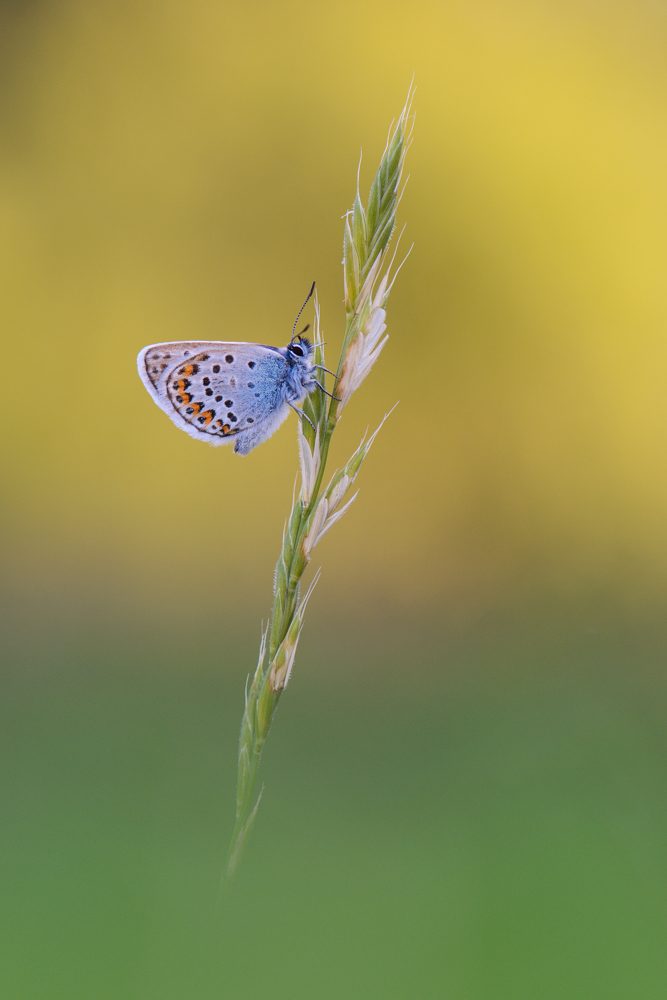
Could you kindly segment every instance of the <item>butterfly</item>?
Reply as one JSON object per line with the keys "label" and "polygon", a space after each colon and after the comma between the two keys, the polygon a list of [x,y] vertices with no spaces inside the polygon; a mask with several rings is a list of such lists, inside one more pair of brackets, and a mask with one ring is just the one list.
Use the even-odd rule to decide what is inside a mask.
{"label": "butterfly", "polygon": [[150,345],[142,349],[137,360],[139,375],[153,399],[175,424],[193,437],[218,446],[234,442],[234,452],[244,456],[273,434],[293,409],[304,419],[309,419],[296,405],[318,388],[326,392],[316,377],[320,365],[313,364],[314,347],[305,337],[293,335],[299,316],[313,292],[314,284],[295,321],[292,338],[287,347],[279,348],[260,344],[237,342],[195,341],[172,342]]}

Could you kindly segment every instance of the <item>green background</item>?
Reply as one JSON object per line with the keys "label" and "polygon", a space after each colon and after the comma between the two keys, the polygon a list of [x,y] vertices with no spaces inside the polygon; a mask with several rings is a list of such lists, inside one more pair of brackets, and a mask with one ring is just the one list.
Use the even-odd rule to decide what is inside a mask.
{"label": "green background", "polygon": [[[667,725],[665,587],[667,580],[667,17],[661,5],[627,0],[374,3],[76,2],[6,3],[0,6],[0,292],[4,353],[1,793],[2,905],[0,992],[10,999],[443,998],[454,1000],[662,1000],[667,993]],[[310,605],[293,675],[261,764],[265,795],[238,879],[216,903],[233,810],[236,749],[245,677],[253,667],[296,470],[295,419],[247,459],[191,441],[154,405],[136,375],[135,354],[148,343],[193,337],[286,344],[296,310],[316,277],[330,361],[342,338],[341,217],[352,203],[360,147],[364,194],[415,72],[417,119],[399,218],[414,249],[391,295],[388,346],[343,416],[332,459],[340,465],[365,431],[400,399],[361,472],[357,503],[314,554],[324,573]]]}

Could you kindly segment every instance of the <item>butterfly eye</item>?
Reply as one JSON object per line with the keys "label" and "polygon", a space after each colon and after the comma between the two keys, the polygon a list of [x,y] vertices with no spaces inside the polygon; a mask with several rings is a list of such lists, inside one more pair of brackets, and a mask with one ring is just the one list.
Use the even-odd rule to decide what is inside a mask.
{"label": "butterfly eye", "polygon": [[299,345],[293,344],[290,347],[290,352],[299,357],[304,357],[304,351]]}

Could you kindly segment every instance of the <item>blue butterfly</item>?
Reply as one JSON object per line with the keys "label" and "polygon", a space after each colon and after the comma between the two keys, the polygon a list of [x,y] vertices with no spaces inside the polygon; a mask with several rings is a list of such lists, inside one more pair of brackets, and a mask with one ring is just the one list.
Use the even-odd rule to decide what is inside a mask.
{"label": "blue butterfly", "polygon": [[[147,346],[139,353],[137,361],[140,377],[154,400],[176,425],[192,436],[216,445],[234,443],[234,452],[244,456],[272,435],[293,409],[304,419],[309,418],[296,406],[317,388],[326,391],[316,377],[319,366],[313,363],[314,346],[300,335],[295,338],[293,333],[291,342],[284,348],[241,342],[193,341],[161,343]],[[294,327],[314,288],[314,284],[295,322]]]}

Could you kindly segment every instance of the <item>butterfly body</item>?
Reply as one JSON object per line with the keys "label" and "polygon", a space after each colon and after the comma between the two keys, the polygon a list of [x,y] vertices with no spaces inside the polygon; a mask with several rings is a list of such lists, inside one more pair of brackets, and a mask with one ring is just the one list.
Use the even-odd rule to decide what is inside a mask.
{"label": "butterfly body", "polygon": [[176,425],[192,436],[215,445],[234,443],[236,453],[244,455],[272,435],[296,405],[317,387],[316,368],[312,363],[313,347],[307,339],[297,338],[284,348],[247,343],[205,341],[162,343],[148,346],[140,352],[137,361],[140,378],[154,400]]}

